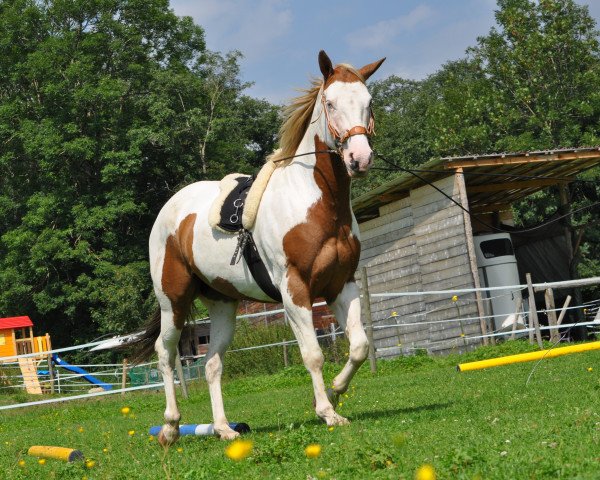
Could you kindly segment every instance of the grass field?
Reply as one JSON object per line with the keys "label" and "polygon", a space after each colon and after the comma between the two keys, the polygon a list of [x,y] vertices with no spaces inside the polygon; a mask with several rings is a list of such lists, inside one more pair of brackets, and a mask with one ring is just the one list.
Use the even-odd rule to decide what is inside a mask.
{"label": "grass field", "polygon": [[[254,431],[246,437],[254,443],[250,456],[236,463],[223,454],[227,444],[212,437],[184,437],[165,453],[147,432],[150,426],[161,423],[164,400],[162,392],[119,395],[52,406],[2,412],[0,428],[0,479],[260,479],[414,479],[417,469],[426,463],[434,467],[438,479],[600,479],[600,351],[555,358],[539,364],[526,384],[535,362],[467,373],[457,373],[454,367],[459,357],[436,359],[420,356],[379,363],[377,375],[370,374],[368,364],[362,367],[339,411],[351,420],[351,425],[330,430],[314,417],[309,375],[300,367],[291,367],[278,374],[229,380],[224,387],[224,398],[230,421],[248,422]],[[179,402],[186,423],[209,423],[211,416],[206,384],[192,384],[190,398]],[[35,444],[66,446],[80,449],[91,462],[69,464],[51,459],[40,465],[37,459],[26,455],[27,449]],[[525,342],[511,342],[498,347],[480,349],[459,359],[464,361],[530,350]],[[309,460],[303,451],[308,444],[320,444],[321,455]],[[327,366],[326,378],[329,382],[338,368]],[[130,406],[133,412],[124,417],[121,407]],[[2,403],[12,403],[14,398],[0,397]]]}

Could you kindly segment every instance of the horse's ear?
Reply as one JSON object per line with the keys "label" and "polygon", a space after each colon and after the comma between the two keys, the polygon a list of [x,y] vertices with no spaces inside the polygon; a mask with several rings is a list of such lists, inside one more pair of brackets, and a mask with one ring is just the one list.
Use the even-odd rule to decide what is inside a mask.
{"label": "horse's ear", "polygon": [[321,50],[318,55],[319,65],[321,71],[324,77],[325,82],[332,74],[333,76],[334,71],[332,63],[330,59],[324,50]]}
{"label": "horse's ear", "polygon": [[385,60],[387,58],[383,58],[370,64],[364,66],[358,70],[366,81],[381,65]]}

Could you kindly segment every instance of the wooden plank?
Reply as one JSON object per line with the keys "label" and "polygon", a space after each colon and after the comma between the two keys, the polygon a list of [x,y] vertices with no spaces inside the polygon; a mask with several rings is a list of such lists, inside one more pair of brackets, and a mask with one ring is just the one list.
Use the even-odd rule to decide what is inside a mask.
{"label": "wooden plank", "polygon": [[361,242],[382,234],[391,233],[395,233],[398,237],[398,230],[409,229],[413,226],[413,221],[412,216],[408,218],[402,218],[365,231],[360,230],[360,235]]}
{"label": "wooden plank", "polygon": [[406,197],[406,198],[389,203],[380,207],[379,212],[380,216],[386,215],[397,210],[405,209],[410,209],[410,198]]}
{"label": "wooden plank", "polygon": [[460,159],[448,161],[444,166],[447,169],[468,168],[484,166],[509,165],[516,164],[544,163],[549,162],[574,161],[588,159],[595,159],[600,157],[596,150],[591,152],[571,152],[548,154],[533,155],[527,156],[514,156],[483,158],[464,160]]}
{"label": "wooden plank", "polygon": [[414,229],[415,236],[420,237],[431,234],[431,233],[438,232],[454,227],[459,226],[464,230],[464,219],[462,213],[453,214],[453,215],[440,221],[428,222],[419,223],[414,225],[413,229]]}
{"label": "wooden plank", "polygon": [[361,223],[359,226],[361,232],[365,232],[390,222],[403,219],[410,219],[412,215],[412,212],[410,208],[403,208],[375,218]]}
{"label": "wooden plank", "polygon": [[[415,244],[416,250],[418,255],[425,255],[441,251],[445,249],[452,248],[459,246],[466,246],[466,241],[464,235],[448,235],[448,232],[438,232],[436,236],[436,242],[426,243],[422,242],[418,245]],[[451,230],[449,233],[453,233]]]}
{"label": "wooden plank", "polygon": [[513,190],[520,190],[525,188],[553,186],[561,183],[565,183],[565,181],[559,181],[552,179],[535,179],[537,180],[532,180],[508,182],[503,182],[488,184],[473,186],[468,186],[467,190],[469,194],[478,193],[493,192]]}
{"label": "wooden plank", "polygon": [[393,270],[406,268],[410,266],[418,263],[416,255],[402,255],[402,251],[395,251],[388,254],[377,257],[381,261],[365,263],[364,265],[368,267],[371,276],[388,272]]}
{"label": "wooden plank", "polygon": [[407,252],[407,255],[416,254],[416,241],[414,236],[410,235],[410,236],[403,237],[396,240],[368,248],[362,248],[360,263],[366,263],[371,261],[376,262],[376,259],[382,255],[389,253],[398,251],[403,252]]}
{"label": "wooden plank", "polygon": [[37,394],[41,395],[42,391],[37,374],[37,370],[36,363],[34,358],[18,358],[18,363],[23,377],[23,381],[25,386],[26,392],[30,394]]}
{"label": "wooden plank", "polygon": [[444,272],[449,271],[449,275],[461,275],[470,274],[470,268],[468,255],[465,254],[433,262],[426,262],[421,264],[421,259],[419,259],[420,265],[420,271],[423,277],[423,286],[429,283],[425,278],[426,275],[438,272]]}
{"label": "wooden plank", "polygon": [[408,236],[412,235],[412,227],[401,230],[398,230],[393,232],[389,232],[378,236],[367,239],[361,238],[361,249],[366,250],[376,247],[383,244],[392,242]]}
{"label": "wooden plank", "polygon": [[419,263],[423,265],[429,265],[433,263],[437,263],[444,260],[449,260],[453,258],[466,258],[468,262],[468,257],[467,246],[464,244],[453,247],[450,247],[426,254],[419,255]]}

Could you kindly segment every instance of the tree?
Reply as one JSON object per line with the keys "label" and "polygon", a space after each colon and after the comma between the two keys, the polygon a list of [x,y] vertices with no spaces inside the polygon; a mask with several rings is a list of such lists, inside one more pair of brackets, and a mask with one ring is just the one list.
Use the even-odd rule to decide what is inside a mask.
{"label": "tree", "polygon": [[249,171],[260,163],[259,155],[273,145],[277,110],[269,104],[244,97],[235,53],[223,56],[206,50],[203,30],[188,17],[178,18],[168,7],[168,0],[5,0],[0,3],[0,211],[0,312],[5,315],[30,314],[40,329],[50,331],[57,346],[91,338],[101,333],[130,331],[144,320],[154,304],[147,263],[147,240],[154,218],[165,201],[181,186],[205,178],[219,178],[226,169]]}

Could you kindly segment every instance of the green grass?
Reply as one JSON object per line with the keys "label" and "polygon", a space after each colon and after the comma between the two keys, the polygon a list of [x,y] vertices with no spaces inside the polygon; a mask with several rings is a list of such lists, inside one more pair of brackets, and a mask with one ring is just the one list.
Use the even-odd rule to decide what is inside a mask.
{"label": "green grass", "polygon": [[[184,437],[166,453],[146,434],[149,426],[161,423],[164,400],[162,392],[105,397],[99,400],[77,401],[56,406],[4,411],[0,428],[0,477],[11,479],[213,479],[366,479],[413,479],[418,467],[430,463],[436,470],[438,479],[600,479],[600,352],[589,352],[542,361],[526,384],[535,363],[526,363],[467,373],[456,373],[455,362],[532,350],[525,342],[510,342],[498,347],[480,349],[461,357],[432,358],[419,356],[378,363],[378,374],[369,373],[368,363],[362,367],[339,411],[351,420],[351,425],[330,430],[314,417],[309,375],[297,365],[277,374],[233,379],[224,384],[224,397],[229,420],[248,422],[254,431],[246,437],[255,443],[251,456],[237,463],[224,456],[225,443],[211,437]],[[75,447],[97,463],[91,468],[49,459],[44,466],[25,454],[30,446],[35,444]],[[191,423],[210,422],[210,406],[205,383],[192,384],[190,398],[179,402],[184,421]],[[316,459],[306,459],[303,449],[312,442],[322,445],[322,454]],[[133,410],[134,417],[124,417],[119,409],[128,404]],[[326,381],[330,381],[339,367],[327,365]]]}

